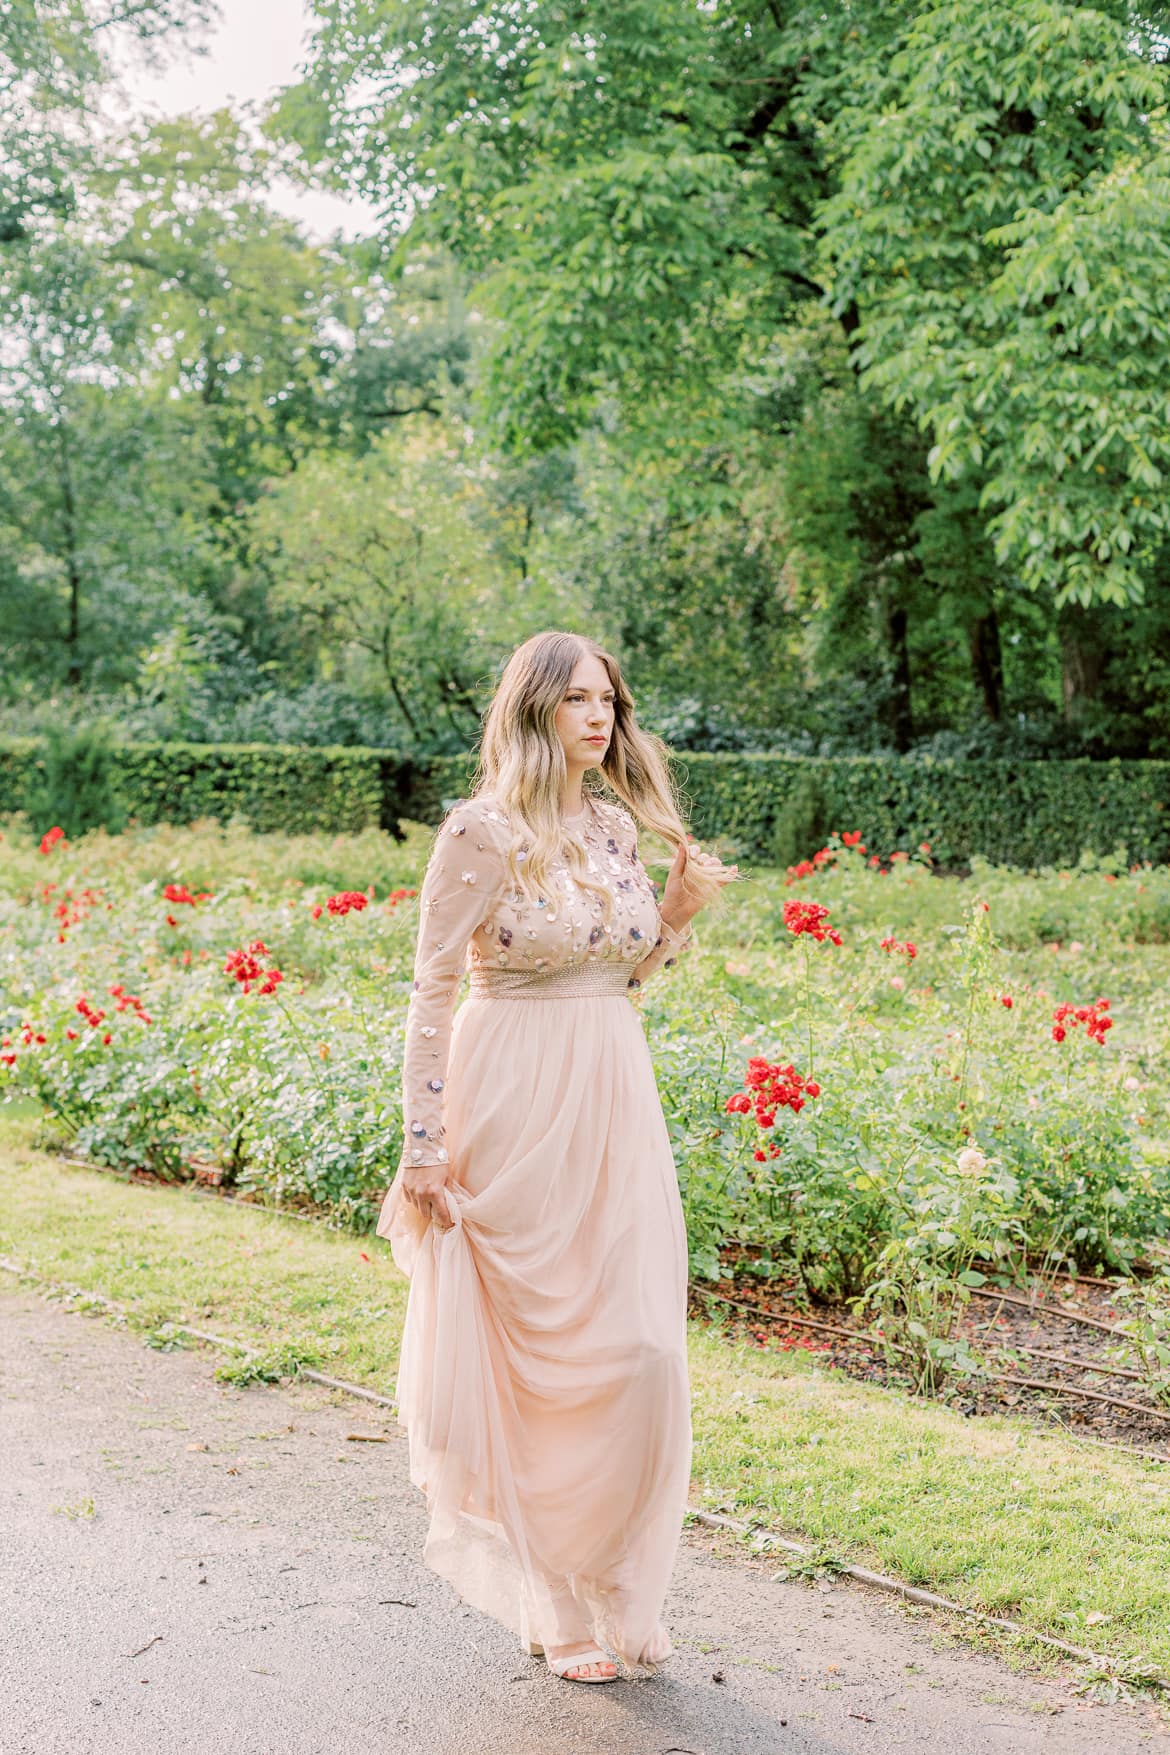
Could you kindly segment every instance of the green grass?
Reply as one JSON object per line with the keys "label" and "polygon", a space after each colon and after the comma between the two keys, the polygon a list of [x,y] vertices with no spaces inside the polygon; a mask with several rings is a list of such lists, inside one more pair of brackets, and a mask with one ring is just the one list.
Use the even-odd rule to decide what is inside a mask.
{"label": "green grass", "polygon": [[[946,1408],[852,1381],[805,1354],[771,1356],[692,1324],[690,1340],[695,1436],[692,1505],[759,1520],[778,1532],[943,1594],[966,1606],[1008,1616],[1126,1664],[1146,1662],[1170,1672],[1170,1469],[1048,1437],[1007,1418],[971,1422]],[[10,1116],[0,1124],[0,1252],[50,1281],[69,1282],[124,1305],[135,1328],[146,1333],[168,1320],[187,1323],[313,1364],[330,1373],[391,1395],[407,1288],[384,1243],[202,1197],[191,1189],[135,1186],[33,1149],[31,1118]]]}
{"label": "green grass", "polygon": [[734,1515],[749,1516],[973,1608],[1018,1619],[1030,1627],[1118,1658],[1139,1655],[1165,1669],[1170,1665],[1170,1632],[1166,1614],[1170,1573],[1170,1469],[1049,1437],[1006,1417],[972,1422],[944,1407],[852,1381],[840,1373],[776,1359],[696,1330],[691,1336],[697,1486],[704,1499],[721,1499]]}
{"label": "green grass", "polygon": [[0,1124],[0,1184],[3,1188],[0,1251],[42,1277],[71,1283],[124,1305],[137,1328],[146,1332],[169,1320],[205,1329],[262,1350],[277,1348],[318,1368],[393,1395],[398,1345],[408,1286],[381,1239],[341,1233],[198,1192],[193,1186],[136,1185],[31,1149],[28,1121]]}

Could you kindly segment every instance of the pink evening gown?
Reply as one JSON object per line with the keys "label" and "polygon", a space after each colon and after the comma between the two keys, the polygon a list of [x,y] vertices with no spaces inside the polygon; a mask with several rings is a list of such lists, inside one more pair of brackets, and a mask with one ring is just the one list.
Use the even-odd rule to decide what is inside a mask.
{"label": "pink evening gown", "polygon": [[[676,1170],[644,1030],[631,994],[690,945],[664,927],[629,811],[593,795],[567,829],[583,838],[590,870],[614,895],[614,919],[605,926],[600,898],[580,888],[560,862],[540,900],[529,902],[506,876],[509,819],[493,796],[481,794],[452,808],[437,833],[421,889],[419,933],[404,1045],[402,1158],[376,1227],[411,1282],[396,1387],[398,1421],[408,1429],[411,1480],[425,1494],[429,1523],[423,1559],[467,1601],[514,1630],[526,1646],[598,1641],[629,1665],[651,1670],[673,1650],[661,1617],[687,1504],[692,1442],[686,1343],[687,1244]],[[404,1164],[449,1162],[451,1230],[431,1226],[402,1196]],[[457,1011],[454,999],[466,965],[471,989]]]}

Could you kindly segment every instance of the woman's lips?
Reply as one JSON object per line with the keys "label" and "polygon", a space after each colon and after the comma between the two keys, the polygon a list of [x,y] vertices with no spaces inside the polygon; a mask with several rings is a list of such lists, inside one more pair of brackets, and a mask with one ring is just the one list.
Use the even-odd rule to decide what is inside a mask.
{"label": "woman's lips", "polygon": [[608,740],[603,736],[591,736],[585,740],[594,743],[599,743],[603,744]]}

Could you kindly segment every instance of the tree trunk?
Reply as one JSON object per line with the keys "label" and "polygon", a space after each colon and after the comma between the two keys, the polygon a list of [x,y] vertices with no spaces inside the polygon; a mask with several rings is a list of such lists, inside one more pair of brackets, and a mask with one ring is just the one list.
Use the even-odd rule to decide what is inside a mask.
{"label": "tree trunk", "polygon": [[391,653],[390,632],[389,624],[385,624],[382,631],[381,656],[384,673],[399,710],[414,736],[418,736],[418,724],[408,704],[397,678]]}
{"label": "tree trunk", "polygon": [[1066,723],[1076,724],[1083,720],[1088,707],[1097,699],[1107,657],[1101,616],[1079,605],[1069,604],[1061,610],[1058,622],[1061,648],[1063,713]]}
{"label": "tree trunk", "polygon": [[60,458],[60,474],[64,523],[64,556],[68,586],[67,628],[65,640],[68,657],[66,679],[71,687],[80,686],[82,679],[80,644],[80,613],[81,575],[77,549],[77,526],[76,507],[67,437],[63,418],[58,419],[58,447]]}
{"label": "tree trunk", "polygon": [[913,739],[913,727],[910,660],[908,638],[908,614],[905,606],[891,601],[887,604],[886,625],[887,646],[892,670],[892,684],[890,714],[890,727],[897,753],[905,753]]}
{"label": "tree trunk", "polygon": [[968,626],[968,640],[970,657],[975,683],[980,692],[985,713],[991,721],[1000,722],[1003,712],[1004,678],[1001,642],[996,611],[992,608],[973,619]]}
{"label": "tree trunk", "polygon": [[520,583],[527,582],[529,574],[528,568],[531,539],[534,526],[534,517],[532,501],[527,498],[524,505],[524,525],[519,550],[519,561]]}

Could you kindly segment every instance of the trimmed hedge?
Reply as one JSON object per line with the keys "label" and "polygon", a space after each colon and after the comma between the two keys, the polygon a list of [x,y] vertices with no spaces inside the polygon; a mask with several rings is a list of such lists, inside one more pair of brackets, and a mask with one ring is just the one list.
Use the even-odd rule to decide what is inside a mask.
{"label": "trimmed hedge", "polygon": [[24,809],[39,772],[43,770],[43,747],[38,740],[27,738],[0,741],[0,814]]}
{"label": "trimmed hedge", "polygon": [[409,790],[409,808],[406,814],[414,821],[436,824],[444,813],[444,805],[467,796],[478,767],[477,752],[470,752],[463,756],[439,757],[416,769],[412,775]]}
{"label": "trimmed hedge", "polygon": [[[961,761],[906,758],[804,758],[762,753],[679,752],[671,763],[694,833],[723,841],[738,859],[786,865],[809,856],[833,830],[860,830],[871,852],[910,851],[924,841],[943,865],[964,865],[974,855],[1017,867],[1072,866],[1084,851],[1107,856],[1122,848],[1129,863],[1170,861],[1170,761]],[[376,825],[399,836],[401,819],[435,823],[449,802],[466,795],[477,765],[475,753],[412,764],[390,749],[174,744],[120,746],[116,782],[130,810],[142,823],[240,815],[258,830],[346,831]],[[21,809],[44,756],[32,739],[0,744],[0,812]]]}
{"label": "trimmed hedge", "polygon": [[871,852],[884,854],[928,842],[935,859],[946,865],[964,865],[976,854],[994,862],[1023,868],[1074,865],[1084,851],[1107,856],[1122,848],[1128,863],[1170,860],[1170,761],[968,761],[903,758],[808,758],[761,754],[690,753],[676,758],[681,786],[696,835],[725,837],[748,857],[785,865],[810,856],[832,830],[860,830]]}
{"label": "trimmed hedge", "polygon": [[[129,812],[141,823],[190,822],[198,818],[240,816],[259,832],[281,830],[342,832],[378,825],[397,831],[398,818],[404,814],[403,762],[395,752],[342,746],[324,747],[174,743],[119,745],[114,783]],[[26,809],[32,785],[43,770],[43,750],[27,741],[0,746],[0,811]],[[35,823],[38,832],[52,825]]]}
{"label": "trimmed hedge", "polygon": [[[678,752],[670,761],[690,825],[700,838],[719,837],[742,858],[784,866],[809,857],[833,830],[860,830],[870,851],[883,854],[928,843],[937,862],[963,866],[975,853],[996,863],[1025,867],[1074,865],[1084,850],[1107,856],[1123,845],[1128,862],[1170,860],[1170,761],[1045,761],[1041,762],[967,761],[895,758],[811,758],[762,753]],[[434,760],[410,789],[410,817],[437,822],[444,801],[465,796],[475,765],[475,756]]]}

